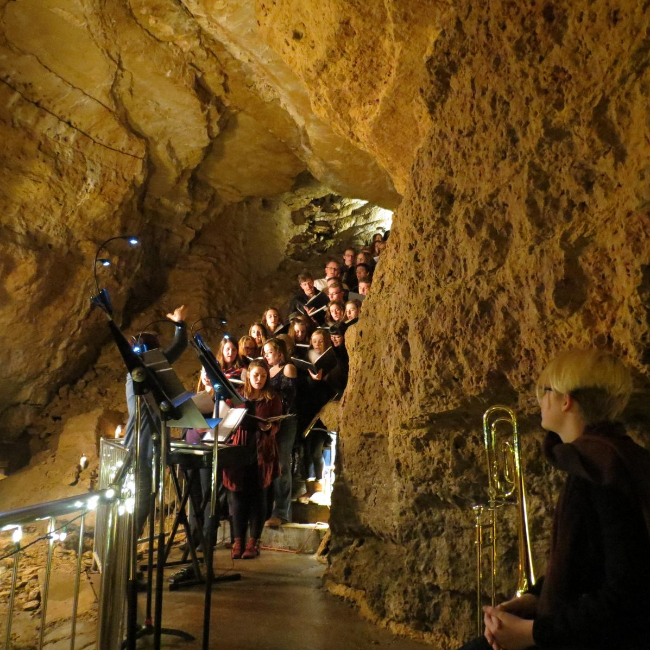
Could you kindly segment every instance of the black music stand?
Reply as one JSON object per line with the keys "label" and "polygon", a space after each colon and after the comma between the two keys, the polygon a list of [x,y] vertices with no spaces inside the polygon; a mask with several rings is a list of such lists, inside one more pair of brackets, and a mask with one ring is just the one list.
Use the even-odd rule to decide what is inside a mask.
{"label": "black music stand", "polygon": [[[217,486],[218,470],[218,447],[219,441],[218,428],[215,428],[214,437],[213,466],[211,486],[211,502],[205,563],[206,569],[202,650],[209,650],[212,586],[217,581],[214,576],[213,565],[214,542],[218,520],[217,509],[218,499]],[[197,332],[189,343],[194,350],[214,388],[216,397],[217,413],[222,399],[229,399],[234,407],[246,403],[224,375],[212,351]],[[231,580],[236,578],[228,576]]]}
{"label": "black music stand", "polygon": [[[197,512],[204,513],[208,502],[208,491],[197,507],[191,494],[192,483],[199,478],[194,472],[185,487],[185,491],[181,493],[180,486],[174,475],[174,485],[177,495],[181,502],[170,537],[167,542],[165,560],[167,566],[188,563],[188,555],[192,552],[192,566],[180,572],[172,577],[169,589],[173,591],[205,583],[194,559],[196,545],[188,532],[188,547],[185,551],[182,560],[178,562],[166,562],[173,541],[172,537],[181,523],[188,531],[189,523],[182,510],[184,504],[189,500]],[[216,439],[206,440],[201,444],[176,443],[176,446],[172,445],[172,455],[177,460],[190,450],[194,453],[209,453],[211,460],[211,470],[214,470],[214,443],[227,443],[233,431],[237,429],[246,413],[246,409],[232,409],[218,422],[219,428],[212,431],[212,436],[216,435]],[[229,447],[228,449],[219,451],[219,458],[227,457],[224,462],[218,461],[218,467],[237,467],[253,462],[254,458],[248,449],[240,447]],[[206,572],[209,571],[207,544],[208,531],[210,523],[208,514],[208,520],[204,522],[205,534],[202,529],[197,530],[199,543],[203,551],[203,558],[206,565]],[[212,583],[235,581],[241,579],[241,574],[235,572],[212,577]],[[216,508],[213,525],[217,526],[221,515]],[[210,511],[213,509],[210,495]],[[216,495],[220,498],[219,489]]]}
{"label": "black music stand", "polygon": [[[181,630],[162,628],[161,622],[162,608],[162,562],[158,575],[159,580],[156,586],[155,618],[152,626],[150,609],[152,575],[148,578],[147,619],[145,626],[138,630],[137,621],[137,543],[140,531],[136,530],[137,524],[139,477],[139,464],[141,412],[144,396],[154,413],[160,413],[161,428],[160,436],[154,436],[154,448],[161,462],[155,462],[154,469],[158,479],[157,485],[161,515],[161,536],[159,540],[159,551],[164,542],[164,491],[159,488],[164,472],[164,465],[166,438],[166,423],[177,421],[181,417],[188,416],[189,426],[207,426],[206,422],[193,404],[187,406],[187,397],[192,395],[184,391],[180,382],[173,372],[162,352],[156,350],[164,362],[157,367],[155,362],[160,360],[156,356],[148,363],[135,352],[113,319],[111,302],[107,290],[103,289],[91,299],[91,305],[100,307],[107,314],[109,330],[131,376],[136,397],[135,430],[135,453],[130,453],[119,474],[123,477],[132,462],[135,466],[135,507],[131,522],[131,536],[129,570],[129,579],[127,583],[127,605],[126,640],[122,645],[130,650],[135,650],[137,638],[152,634],[154,638],[154,647],[159,650],[163,633],[180,637],[185,640],[194,640],[193,636]],[[155,503],[155,492],[151,493],[151,504]],[[148,545],[151,551],[153,535]],[[150,532],[153,526],[150,521]]]}
{"label": "black music stand", "polygon": [[[139,636],[154,634],[154,649],[159,650],[163,632],[162,617],[165,546],[165,497],[162,483],[170,446],[168,427],[210,428],[218,424],[218,421],[206,420],[192,400],[193,393],[186,391],[161,350],[157,349],[146,352],[142,355],[145,367],[156,376],[171,403],[172,409],[159,405],[151,392],[145,394],[145,399],[152,410],[157,409],[160,416],[160,437],[155,446],[154,465],[157,469],[158,479],[156,486],[158,493],[158,504],[160,515],[157,545],[156,582],[153,624],[150,631],[141,632]],[[186,633],[182,633],[184,638],[190,637]],[[152,567],[152,559],[150,555],[149,563]],[[151,583],[152,575],[147,582]]]}

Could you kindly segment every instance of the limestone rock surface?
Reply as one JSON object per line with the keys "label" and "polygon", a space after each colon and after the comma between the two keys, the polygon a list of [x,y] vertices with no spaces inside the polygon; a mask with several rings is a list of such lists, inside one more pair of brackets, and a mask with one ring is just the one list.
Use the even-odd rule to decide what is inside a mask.
{"label": "limestone rock surface", "polygon": [[[100,241],[132,231],[142,236],[144,246],[133,252],[116,242],[107,253],[114,265],[98,277],[112,290],[122,324],[137,332],[184,301],[192,305],[193,317],[234,313],[239,329],[271,301],[283,297],[306,260],[382,221],[375,209],[399,207],[360,321],[349,334],[351,381],[336,418],[340,428],[328,577],[331,590],[357,601],[372,619],[429,639],[436,648],[455,648],[473,632],[474,559],[471,505],[486,496],[480,421],[487,406],[505,402],[519,413],[535,556],[543,573],[553,501],[562,477],[550,473],[540,453],[541,433],[533,388],[538,371],[561,348],[592,345],[612,350],[633,369],[636,392],[627,413],[633,435],[649,446],[650,282],[649,154],[650,6],[606,0],[549,0],[543,3],[401,0],[383,3],[333,0],[119,0],[100,4],[85,0],[0,0],[0,235],[0,369],[2,436],[44,434],[39,460],[53,466],[65,418],[89,416],[84,400],[110,410],[123,403],[124,368],[101,332],[103,318],[89,311],[93,257]],[[504,523],[502,568],[512,576],[515,546],[512,516]],[[198,369],[185,357],[178,370],[189,382]],[[79,449],[61,445],[61,462]],[[503,596],[512,591],[513,581],[498,585]]]}

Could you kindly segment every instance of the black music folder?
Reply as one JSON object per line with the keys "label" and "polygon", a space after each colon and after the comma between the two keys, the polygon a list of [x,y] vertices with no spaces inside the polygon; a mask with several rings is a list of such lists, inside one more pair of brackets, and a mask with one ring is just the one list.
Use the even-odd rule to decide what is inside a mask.
{"label": "black music folder", "polygon": [[300,343],[296,343],[294,347],[294,354],[296,358],[303,360],[307,359],[308,353],[310,346],[309,344]]}
{"label": "black music folder", "polygon": [[325,307],[329,302],[329,296],[327,292],[321,291],[305,303],[304,307],[308,307],[311,309],[319,309]]}
{"label": "black music folder", "polygon": [[309,370],[316,375],[319,370],[323,370],[324,375],[328,373],[335,368],[338,363],[334,347],[330,347],[325,352],[312,362],[298,358],[292,356],[292,362],[298,369]]}

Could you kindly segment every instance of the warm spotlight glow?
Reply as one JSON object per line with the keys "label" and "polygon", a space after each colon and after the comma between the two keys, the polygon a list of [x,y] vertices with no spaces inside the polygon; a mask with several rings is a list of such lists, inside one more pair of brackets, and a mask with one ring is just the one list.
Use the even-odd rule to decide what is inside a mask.
{"label": "warm spotlight glow", "polygon": [[119,438],[121,436],[122,432],[122,425],[118,425],[115,430],[115,438]]}
{"label": "warm spotlight glow", "polygon": [[79,462],[79,465],[82,470],[86,469],[86,468],[88,465],[88,460],[86,456],[84,455],[82,455]]}
{"label": "warm spotlight glow", "polygon": [[393,217],[393,211],[377,207],[373,209],[372,213],[373,215],[373,220],[380,229],[384,230],[390,230],[392,225]]}
{"label": "warm spotlight glow", "polygon": [[12,534],[12,541],[16,544],[17,544],[21,541],[22,537],[22,528],[19,526],[14,529],[14,530]]}
{"label": "warm spotlight glow", "polygon": [[139,240],[138,239],[134,237],[130,237],[128,240],[129,244],[130,244],[133,246],[135,246],[139,244]]}

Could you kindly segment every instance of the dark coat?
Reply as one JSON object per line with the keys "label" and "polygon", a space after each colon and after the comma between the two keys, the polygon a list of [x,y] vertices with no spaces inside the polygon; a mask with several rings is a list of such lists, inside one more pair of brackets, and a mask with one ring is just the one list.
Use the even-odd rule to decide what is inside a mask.
{"label": "dark coat", "polygon": [[632,442],[621,424],[601,423],[590,427],[574,442],[565,444],[554,432],[547,435],[544,446],[547,457],[556,468],[569,473],[559,498],[554,520],[551,553],[546,574],[531,591],[539,595],[538,610],[533,629],[534,642],[541,648],[574,647],[579,648],[629,650],[648,647],[648,619],[650,612],[650,467],[650,452]]}

